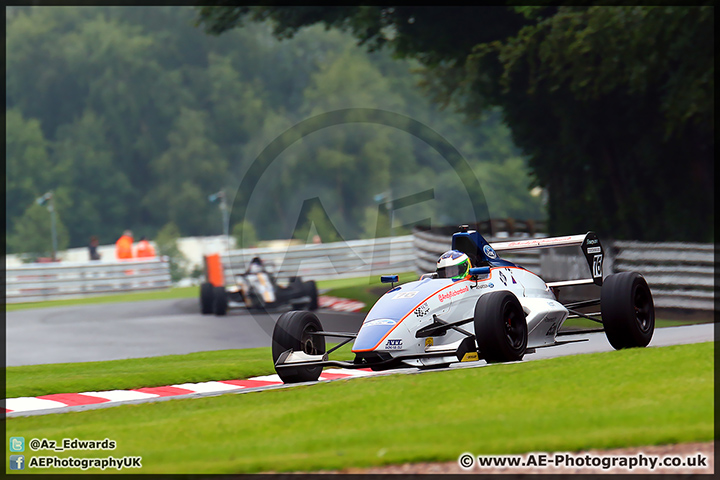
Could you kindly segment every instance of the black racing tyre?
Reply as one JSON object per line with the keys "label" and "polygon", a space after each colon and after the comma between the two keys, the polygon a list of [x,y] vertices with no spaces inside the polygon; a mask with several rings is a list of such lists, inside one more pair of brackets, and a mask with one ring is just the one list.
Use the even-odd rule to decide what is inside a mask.
{"label": "black racing tyre", "polygon": [[[307,311],[290,311],[281,315],[275,325],[272,337],[272,347],[273,363],[275,364],[282,353],[288,350],[299,351],[312,355],[324,354],[326,349],[324,336],[312,335],[312,332],[322,331],[321,323],[315,314]],[[322,366],[275,369],[284,383],[298,383],[318,380],[322,370]]]}
{"label": "black racing tyre", "polygon": [[500,291],[484,294],[477,300],[474,316],[475,333],[480,356],[490,363],[516,361],[521,360],[526,352],[528,336],[526,319],[520,302],[513,293],[506,291]]}
{"label": "black racing tyre", "polygon": [[307,308],[311,311],[314,311],[318,309],[318,294],[317,287],[315,281],[310,281],[305,282],[306,288],[310,297],[310,301]]}
{"label": "black racing tyre", "polygon": [[610,275],[604,279],[601,289],[601,315],[606,336],[610,344],[617,350],[626,348],[643,347],[647,346],[653,337],[655,321],[654,305],[651,293],[646,281],[638,272],[622,272],[617,274]]}
{"label": "black racing tyre", "polygon": [[209,314],[213,313],[214,289],[213,285],[208,282],[203,282],[200,287],[200,305],[202,314]]}
{"label": "black racing tyre", "polygon": [[228,302],[227,293],[224,286],[220,287],[214,287],[214,293],[213,310],[216,315],[221,316],[226,315],[228,306]]}

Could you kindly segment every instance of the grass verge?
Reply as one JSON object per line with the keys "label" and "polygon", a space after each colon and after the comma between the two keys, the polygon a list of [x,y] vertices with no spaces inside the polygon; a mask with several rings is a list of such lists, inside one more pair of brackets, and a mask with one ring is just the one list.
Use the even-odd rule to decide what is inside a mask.
{"label": "grass verge", "polygon": [[[118,442],[112,456],[142,455],[142,469],[125,473],[193,473],[200,474],[280,471],[310,471],[425,461],[453,461],[463,452],[477,454],[507,454],[534,451],[576,451],[589,448],[611,448],[713,440],[713,343],[627,350],[452,371],[378,377],[245,394],[124,406],[106,409],[45,416],[7,419],[5,435],[59,440],[63,438],[98,439],[109,438]],[[98,452],[38,452],[63,457],[99,457]]]}
{"label": "grass verge", "polygon": [[191,286],[189,287],[179,287],[155,291],[106,295],[94,297],[62,300],[51,300],[40,302],[10,304],[6,304],[6,312],[29,309],[68,306],[113,303],[120,303],[140,301],[173,299],[188,298],[199,298],[199,286]]}
{"label": "grass verge", "polygon": [[[6,398],[45,395],[55,393],[75,393],[87,391],[99,391],[171,385],[181,383],[220,380],[241,379],[275,373],[270,347],[224,350],[175,355],[95,362],[50,364],[10,367],[6,367]],[[353,356],[349,343],[332,354],[334,359],[351,360]],[[328,348],[334,345],[329,343]]]}

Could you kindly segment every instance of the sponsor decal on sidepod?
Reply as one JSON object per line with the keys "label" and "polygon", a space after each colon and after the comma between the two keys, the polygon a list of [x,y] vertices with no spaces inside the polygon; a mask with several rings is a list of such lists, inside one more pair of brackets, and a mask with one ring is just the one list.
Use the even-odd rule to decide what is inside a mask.
{"label": "sponsor decal on sidepod", "polygon": [[465,286],[464,288],[461,288],[457,290],[450,291],[446,293],[440,293],[438,294],[438,298],[440,302],[444,302],[446,300],[451,299],[456,296],[465,293],[469,291],[469,286]]}

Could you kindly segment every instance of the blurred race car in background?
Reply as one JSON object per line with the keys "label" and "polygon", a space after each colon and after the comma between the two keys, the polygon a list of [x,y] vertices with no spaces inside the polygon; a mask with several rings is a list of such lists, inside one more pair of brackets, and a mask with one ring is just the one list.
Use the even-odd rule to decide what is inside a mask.
{"label": "blurred race car in background", "polygon": [[[358,332],[326,332],[313,312],[293,311],[282,314],[275,325],[272,340],[272,353],[276,371],[285,383],[316,381],[325,366],[379,370],[410,367],[425,368],[445,367],[453,363],[484,359],[487,363],[518,361],[535,349],[582,341],[587,339],[558,340],[560,328],[568,318],[583,317],[599,323],[611,345],[616,349],[647,346],[653,336],[655,320],[653,299],[646,281],[638,272],[623,272],[603,277],[603,248],[595,233],[559,237],[530,239],[490,244],[476,231],[469,231],[465,224],[452,236],[452,250],[441,255],[435,272],[423,274],[419,280],[396,286],[398,275],[382,276],[381,280],[393,287],[379,299],[368,313]],[[534,273],[499,256],[497,252],[537,248],[563,247],[579,245],[590,269],[590,278],[547,283]],[[600,297],[564,304],[558,301],[557,293],[561,288],[595,284],[599,289]],[[330,361],[328,355],[352,340],[353,361]],[[325,337],[345,339],[340,344],[326,351]],[[584,313],[578,310],[600,305],[600,312]]]}
{"label": "blurred race car in background", "polygon": [[280,284],[271,270],[272,265],[268,265],[258,257],[252,259],[246,271],[234,275],[235,284],[226,286],[222,272],[222,266],[219,262],[219,256],[206,256],[206,277],[207,281],[201,284],[200,293],[200,306],[202,314],[225,315],[229,307],[235,306],[261,310],[271,310],[288,306],[293,309],[315,311],[318,307],[318,294],[316,285],[314,281],[303,281],[298,277],[290,277],[286,285]]}

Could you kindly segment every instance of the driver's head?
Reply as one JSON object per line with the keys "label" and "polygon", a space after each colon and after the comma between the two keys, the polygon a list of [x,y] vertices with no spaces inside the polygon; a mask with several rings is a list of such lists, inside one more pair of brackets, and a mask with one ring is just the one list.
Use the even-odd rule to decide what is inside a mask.
{"label": "driver's head", "polygon": [[460,251],[454,250],[446,251],[438,260],[436,270],[438,278],[450,278],[454,280],[458,280],[466,277],[469,273],[469,271],[472,266],[468,256]]}

